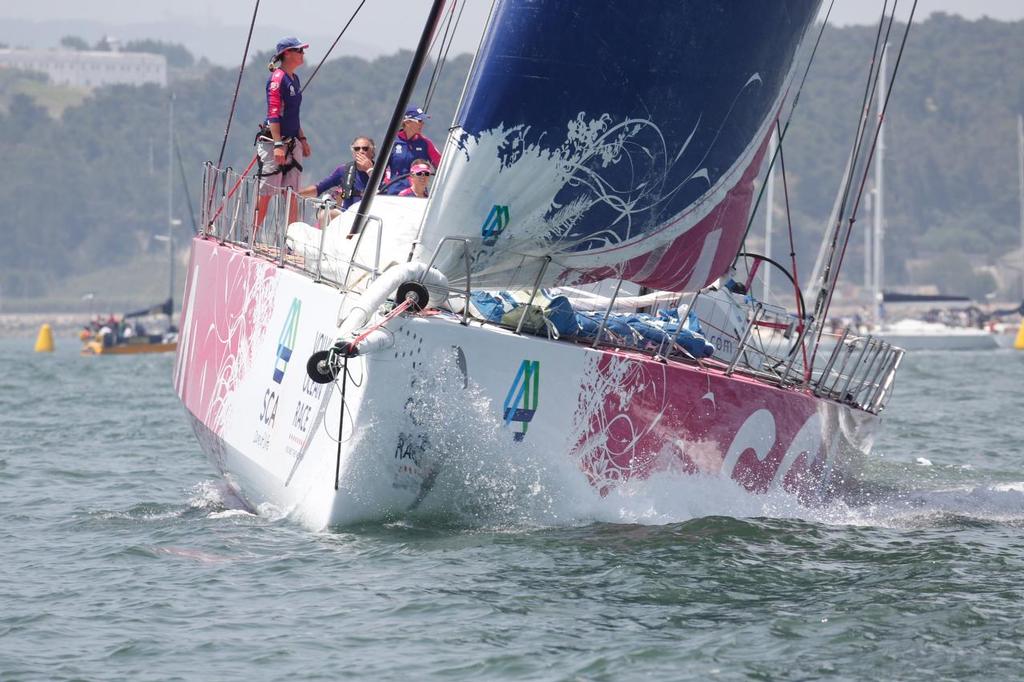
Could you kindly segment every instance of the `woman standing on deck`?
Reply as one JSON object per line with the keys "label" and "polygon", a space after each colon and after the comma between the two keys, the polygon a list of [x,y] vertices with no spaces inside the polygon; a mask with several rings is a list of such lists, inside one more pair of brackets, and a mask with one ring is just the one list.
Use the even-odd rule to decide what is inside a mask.
{"label": "woman standing on deck", "polygon": [[432,141],[422,134],[426,113],[420,107],[411,107],[406,111],[402,125],[388,159],[388,165],[385,181],[388,194],[396,195],[410,186],[409,176],[411,164],[418,159],[428,159],[435,169],[440,162],[441,155]]}
{"label": "woman standing on deck", "polygon": [[[269,65],[271,73],[266,85],[267,115],[256,141],[256,151],[258,159],[258,173],[261,178],[261,195],[258,202],[256,225],[262,224],[271,196],[287,188],[297,191],[302,171],[301,159],[311,156],[311,149],[300,125],[300,110],[302,97],[300,80],[295,73],[296,69],[304,63],[304,51],[309,45],[294,37],[286,37],[277,42],[275,54]],[[292,203],[288,222],[294,222],[297,214],[297,205]]]}

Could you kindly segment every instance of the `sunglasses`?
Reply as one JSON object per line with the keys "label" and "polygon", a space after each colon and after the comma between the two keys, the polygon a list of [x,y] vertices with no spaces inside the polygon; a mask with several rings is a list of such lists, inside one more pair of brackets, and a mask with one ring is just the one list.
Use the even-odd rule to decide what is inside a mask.
{"label": "sunglasses", "polygon": [[292,48],[287,50],[287,52],[297,53],[300,54],[304,54],[304,48]]}
{"label": "sunglasses", "polygon": [[432,175],[432,173],[424,171],[422,172],[417,172],[412,174],[413,176],[420,177],[426,177]]}
{"label": "sunglasses", "polygon": [[354,151],[372,152],[372,147],[368,146],[356,146],[354,145],[350,148]]}

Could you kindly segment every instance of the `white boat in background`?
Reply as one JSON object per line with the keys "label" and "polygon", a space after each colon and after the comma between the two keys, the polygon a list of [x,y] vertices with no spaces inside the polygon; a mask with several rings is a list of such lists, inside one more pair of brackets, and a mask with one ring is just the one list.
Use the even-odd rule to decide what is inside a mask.
{"label": "white boat in background", "polygon": [[[823,500],[862,464],[904,353],[885,341],[844,333],[829,353],[814,354],[819,327],[803,312],[796,318],[735,288],[707,286],[730,272],[744,238],[754,182],[792,81],[795,54],[820,5],[814,0],[715,6],[669,1],[635,4],[609,0],[580,12],[574,2],[507,0],[495,4],[428,200],[365,196],[360,205],[319,226],[328,205],[288,194],[258,230],[251,221],[259,180],[209,166],[205,180],[205,233],[193,241],[174,382],[201,446],[235,491],[255,507],[270,502],[313,528],[447,508],[497,485],[487,473],[506,468],[533,470],[532,485],[549,490],[576,484],[602,496],[625,484],[640,485],[656,474],[730,479],[752,494],[784,489],[808,504]],[[684,305],[657,317],[612,313],[624,282],[675,293]],[[436,0],[382,148],[389,149],[444,4]],[[604,281],[612,291],[605,312],[587,313],[551,290]],[[300,221],[287,226],[288,205],[298,203]],[[564,60],[566,54],[587,56],[579,63]]]}
{"label": "white boat in background", "polygon": [[[966,314],[962,324],[952,324],[937,316],[933,319],[922,319],[907,307],[900,311],[900,304],[928,303],[934,305],[971,305],[971,300],[964,296],[919,295],[894,293],[884,290],[885,252],[884,246],[886,230],[885,211],[885,120],[884,113],[889,45],[882,45],[878,86],[875,90],[876,115],[878,119],[877,142],[873,162],[873,188],[869,194],[872,217],[871,229],[864,232],[864,289],[867,293],[869,304],[865,319],[855,315],[853,323],[855,327],[868,330],[875,336],[908,351],[927,350],[991,350],[1000,347],[995,335],[980,326],[969,326]],[[821,247],[809,282],[815,283],[825,262],[828,242],[824,241]],[[833,224],[838,218],[843,196],[841,191],[836,199],[830,219]]]}
{"label": "white boat in background", "polygon": [[877,336],[908,351],[927,350],[993,350],[1000,347],[998,335],[986,329],[967,327],[957,327],[941,323],[908,318],[884,325],[873,333]]}

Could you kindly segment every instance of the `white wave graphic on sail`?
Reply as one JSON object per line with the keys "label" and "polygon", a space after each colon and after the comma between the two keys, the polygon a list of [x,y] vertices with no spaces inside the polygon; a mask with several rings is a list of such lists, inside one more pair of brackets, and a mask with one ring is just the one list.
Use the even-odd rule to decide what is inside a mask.
{"label": "white wave graphic on sail", "polygon": [[[441,191],[433,197],[425,219],[423,243],[430,250],[447,235],[472,239],[474,280],[484,285],[489,275],[512,278],[502,285],[530,284],[537,271],[529,259],[549,256],[564,269],[606,268],[666,246],[715,209],[755,157],[758,143],[773,122],[768,116],[739,158],[714,181],[705,162],[744,92],[761,84],[760,76],[753,73],[736,94],[729,110],[711,134],[702,157],[688,169],[678,169],[704,121],[700,115],[677,149],[671,147],[664,132],[653,121],[634,117],[616,123],[608,113],[589,117],[584,111],[566,123],[565,141],[553,149],[544,146],[544,135],[532,140],[530,125],[500,126],[473,136],[465,133],[450,136],[438,180]],[[481,225],[495,206],[508,206],[509,224],[488,241],[483,241]],[[668,208],[681,191],[693,191],[694,183],[699,183],[698,196],[680,211]],[[459,277],[462,254],[443,254],[439,262],[455,278]],[[603,225],[594,230],[594,210],[608,216]],[[546,280],[557,278],[559,270],[553,269]]]}

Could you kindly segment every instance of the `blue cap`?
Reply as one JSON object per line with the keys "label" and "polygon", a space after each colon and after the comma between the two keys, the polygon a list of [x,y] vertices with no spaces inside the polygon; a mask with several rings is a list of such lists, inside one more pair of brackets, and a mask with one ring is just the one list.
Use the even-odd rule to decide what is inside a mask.
{"label": "blue cap", "polygon": [[423,109],[419,107],[411,107],[406,110],[404,118],[406,120],[411,120],[422,121],[429,117]]}
{"label": "blue cap", "polygon": [[287,50],[292,49],[305,49],[309,47],[309,43],[304,43],[295,36],[282,38],[276,45],[275,57],[280,55]]}

